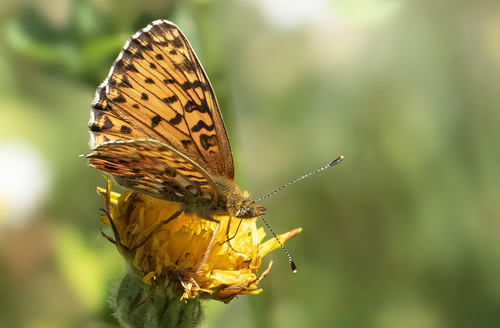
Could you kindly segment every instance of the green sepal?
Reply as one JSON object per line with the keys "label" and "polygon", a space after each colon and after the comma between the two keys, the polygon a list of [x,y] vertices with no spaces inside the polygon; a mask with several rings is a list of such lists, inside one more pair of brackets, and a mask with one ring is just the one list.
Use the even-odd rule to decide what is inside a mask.
{"label": "green sepal", "polygon": [[141,276],[129,269],[125,275],[119,285],[113,293],[110,299],[110,304],[115,316],[123,328],[190,328],[195,327],[201,322],[202,314],[201,301],[198,299],[181,300],[181,294],[159,288],[152,290],[153,287],[144,283]]}

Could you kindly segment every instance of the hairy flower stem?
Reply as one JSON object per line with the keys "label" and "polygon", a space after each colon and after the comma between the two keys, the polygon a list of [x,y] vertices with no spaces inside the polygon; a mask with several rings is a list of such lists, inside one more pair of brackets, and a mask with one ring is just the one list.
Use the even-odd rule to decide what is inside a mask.
{"label": "hairy flower stem", "polygon": [[110,304],[114,312],[114,315],[118,320],[123,328],[187,328],[196,327],[201,321],[202,313],[200,298],[190,299],[179,301],[182,295],[168,289],[164,290],[157,288],[150,297],[152,287],[144,283],[141,276],[129,269],[111,297]]}

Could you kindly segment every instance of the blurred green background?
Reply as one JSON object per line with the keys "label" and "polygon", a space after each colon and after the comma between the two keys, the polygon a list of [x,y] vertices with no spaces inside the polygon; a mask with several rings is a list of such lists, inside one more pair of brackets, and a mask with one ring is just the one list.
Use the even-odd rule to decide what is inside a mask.
{"label": "blurred green background", "polygon": [[300,269],[296,276],[290,272],[285,255],[279,249],[264,259],[276,261],[272,272],[261,284],[265,291],[260,296],[243,296],[229,304],[207,303],[204,327],[416,327],[500,327],[500,1],[312,0],[202,0],[194,1],[72,0],[25,1],[0,0],[0,327],[117,327],[107,305],[108,291],[122,275],[124,264],[114,246],[100,236],[99,209],[103,205],[94,188],[105,185],[102,175],[77,155],[88,153],[88,118],[92,96],[127,38],[156,18],[172,19],[187,35],[213,83],[232,142],[240,186],[258,197],[295,178],[321,166],[341,154],[346,157],[342,164],[302,182],[263,202],[269,223],[279,233],[301,226],[305,231],[286,244]]}

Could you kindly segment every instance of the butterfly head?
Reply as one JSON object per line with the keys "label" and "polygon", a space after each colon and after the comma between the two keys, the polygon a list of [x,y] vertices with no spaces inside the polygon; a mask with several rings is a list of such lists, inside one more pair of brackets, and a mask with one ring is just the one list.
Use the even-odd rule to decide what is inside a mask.
{"label": "butterfly head", "polygon": [[250,198],[250,194],[245,190],[241,195],[240,199],[236,200],[236,202],[232,204],[234,216],[235,216],[241,219],[246,219],[264,215],[265,208],[259,205],[253,203],[253,202]]}

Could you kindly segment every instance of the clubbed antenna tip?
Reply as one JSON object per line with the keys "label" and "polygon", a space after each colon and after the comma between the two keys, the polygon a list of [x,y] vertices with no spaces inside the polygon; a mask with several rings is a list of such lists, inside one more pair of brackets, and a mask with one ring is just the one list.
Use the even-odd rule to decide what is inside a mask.
{"label": "clubbed antenna tip", "polygon": [[340,155],[342,156],[340,156],[333,161],[328,164],[327,166],[330,167],[340,163],[344,158],[344,156]]}

